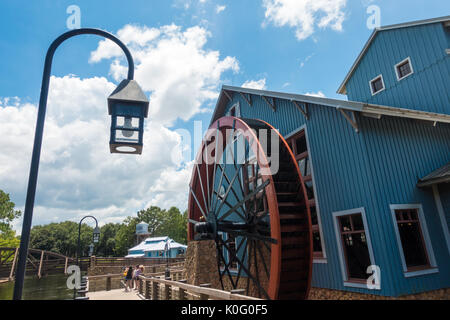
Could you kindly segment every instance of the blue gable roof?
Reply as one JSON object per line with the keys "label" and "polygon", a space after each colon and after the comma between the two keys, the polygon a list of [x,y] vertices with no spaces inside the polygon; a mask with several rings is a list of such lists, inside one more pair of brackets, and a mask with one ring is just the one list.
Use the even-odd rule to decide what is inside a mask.
{"label": "blue gable roof", "polygon": [[[375,30],[339,88],[338,93],[347,94],[349,100],[373,104],[384,105],[440,113],[450,114],[450,91],[448,87],[450,80],[450,59],[448,51],[450,42],[450,16],[383,27]],[[399,80],[396,73],[396,65],[409,58],[412,71],[412,75]],[[384,90],[372,95],[370,81],[381,75],[384,83]]]}

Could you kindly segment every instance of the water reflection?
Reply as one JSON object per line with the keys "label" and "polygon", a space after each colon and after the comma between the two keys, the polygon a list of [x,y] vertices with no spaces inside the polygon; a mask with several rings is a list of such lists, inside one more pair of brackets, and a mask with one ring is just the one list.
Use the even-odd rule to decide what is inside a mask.
{"label": "water reflection", "polygon": [[[73,291],[67,288],[66,283],[68,275],[59,274],[57,275],[52,275],[46,276],[40,279],[36,277],[26,277],[25,279],[23,292],[22,296],[23,300],[56,300],[73,299]],[[9,282],[7,283],[0,284],[0,300],[11,300],[13,295],[14,287],[14,282]]]}

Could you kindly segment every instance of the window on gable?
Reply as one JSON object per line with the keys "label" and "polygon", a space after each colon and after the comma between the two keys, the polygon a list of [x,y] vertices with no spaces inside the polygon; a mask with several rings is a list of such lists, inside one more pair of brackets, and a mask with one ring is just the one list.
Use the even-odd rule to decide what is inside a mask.
{"label": "window on gable", "polygon": [[410,58],[407,58],[395,66],[397,77],[398,80],[401,80],[406,77],[412,74],[413,73],[413,69],[412,67]]}
{"label": "window on gable", "polygon": [[405,261],[408,271],[429,268],[430,265],[421,227],[420,221],[418,217],[418,209],[401,209],[395,210],[395,214]]}
{"label": "window on gable", "polygon": [[370,84],[372,95],[374,95],[384,90],[385,88],[383,79],[382,75],[380,75],[374,79],[370,81]]}

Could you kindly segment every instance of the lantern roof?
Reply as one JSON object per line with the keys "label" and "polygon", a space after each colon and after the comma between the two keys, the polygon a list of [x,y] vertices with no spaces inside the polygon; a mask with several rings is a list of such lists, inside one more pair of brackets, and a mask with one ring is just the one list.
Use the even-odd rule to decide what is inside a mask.
{"label": "lantern roof", "polygon": [[119,102],[132,103],[142,106],[144,109],[144,117],[148,117],[148,111],[149,101],[147,97],[139,85],[135,80],[129,80],[127,79],[122,81],[108,98],[108,107],[109,115],[113,114],[112,113],[112,107],[115,102]]}

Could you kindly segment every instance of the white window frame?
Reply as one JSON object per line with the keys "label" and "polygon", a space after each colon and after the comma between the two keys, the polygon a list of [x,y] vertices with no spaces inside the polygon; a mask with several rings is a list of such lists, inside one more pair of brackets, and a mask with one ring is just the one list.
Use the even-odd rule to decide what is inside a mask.
{"label": "white window frame", "polygon": [[234,104],[229,110],[227,114],[227,116],[231,116],[231,110],[234,109],[235,109],[235,117],[240,118],[241,118],[241,116],[240,103],[238,102]]}
{"label": "white window frame", "polygon": [[309,160],[311,168],[311,173],[315,199],[316,205],[316,212],[318,220],[319,230],[321,241],[322,250],[323,256],[322,258],[313,258],[313,263],[320,264],[324,264],[328,263],[326,252],[325,242],[324,241],[320,210],[320,203],[317,189],[315,180],[316,182],[314,171],[313,159],[310,147],[309,140],[307,125],[305,124],[294,131],[285,136],[285,140],[286,140],[304,130],[305,132],[305,136],[309,155]]}
{"label": "white window frame", "polygon": [[[410,57],[407,57],[407,58],[398,63],[394,66],[395,72],[397,79],[397,81],[400,81],[408,77],[413,74],[414,74],[414,71],[412,63]],[[406,62],[408,62],[410,66],[411,71],[412,72],[400,78],[398,70],[398,66]]]}
{"label": "white window frame", "polygon": [[[369,84],[372,96],[373,96],[385,90],[385,86],[384,79],[382,74],[380,74],[374,78],[373,79],[369,81]],[[382,83],[383,87],[382,89],[376,92],[373,91],[373,88],[372,83],[379,78],[381,78]]]}
{"label": "white window frame", "polygon": [[[333,212],[333,221],[334,225],[337,244],[338,248],[339,258],[342,275],[345,287],[350,287],[367,289],[372,290],[381,290],[381,286],[378,288],[369,289],[367,284],[360,283],[349,281],[347,273],[347,268],[344,251],[342,243],[341,231],[340,230],[338,220],[339,217],[357,214],[361,214],[363,222],[365,235],[367,242],[369,254],[370,261],[371,265],[376,265],[373,252],[370,235],[367,222],[365,208],[361,207],[348,210]],[[368,274],[368,278],[371,276]]]}
{"label": "white window frame", "polygon": [[[427,226],[424,214],[422,204],[391,204],[390,206],[392,218],[394,223],[394,228],[403,269],[404,276],[408,278],[418,276],[435,273],[439,272],[436,262],[431,242],[429,235]],[[408,271],[404,255],[403,248],[398,228],[398,225],[396,215],[396,210],[403,210],[405,209],[417,209],[420,226],[428,257],[430,265],[430,268],[422,270],[414,271]]]}

